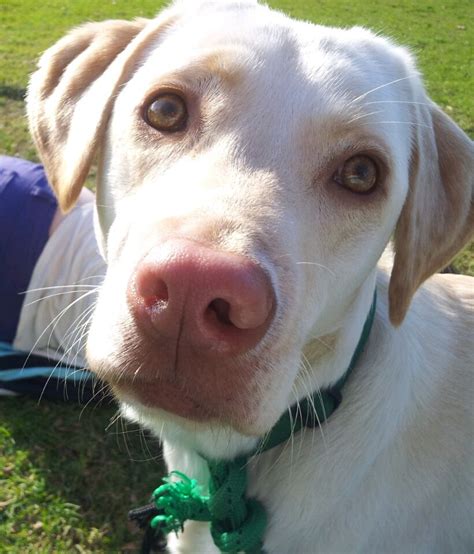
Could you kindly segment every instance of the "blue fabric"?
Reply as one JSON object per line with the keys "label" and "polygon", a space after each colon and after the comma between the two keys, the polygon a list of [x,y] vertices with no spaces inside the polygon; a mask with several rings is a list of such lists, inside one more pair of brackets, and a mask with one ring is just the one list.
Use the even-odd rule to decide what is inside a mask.
{"label": "blue fabric", "polygon": [[12,342],[15,336],[24,298],[24,293],[27,289],[36,263],[48,239],[49,229],[57,207],[57,202],[47,180],[42,165],[17,158],[0,156],[0,341]]}
{"label": "blue fabric", "polygon": [[22,368],[24,367],[2,370],[0,372],[0,382],[1,384],[10,382],[31,379],[39,377],[46,379],[53,379],[74,381],[80,384],[85,380],[92,379],[92,375],[88,370],[57,366],[45,366]]}
{"label": "blue fabric", "polygon": [[92,401],[100,402],[104,398],[105,390],[103,384],[89,370],[71,366],[61,365],[56,361],[43,356],[14,349],[11,344],[0,341],[0,388],[12,392],[40,398],[84,403]]}

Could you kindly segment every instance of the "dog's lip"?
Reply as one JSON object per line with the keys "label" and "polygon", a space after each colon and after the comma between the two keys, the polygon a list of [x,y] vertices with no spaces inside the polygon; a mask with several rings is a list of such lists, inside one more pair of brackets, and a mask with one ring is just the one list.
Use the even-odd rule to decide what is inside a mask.
{"label": "dog's lip", "polygon": [[122,380],[110,384],[119,397],[126,396],[138,402],[148,408],[156,409],[160,409],[183,418],[200,422],[206,422],[216,418],[209,408],[204,406],[197,401],[175,384],[160,380],[150,381],[135,379],[133,380]]}

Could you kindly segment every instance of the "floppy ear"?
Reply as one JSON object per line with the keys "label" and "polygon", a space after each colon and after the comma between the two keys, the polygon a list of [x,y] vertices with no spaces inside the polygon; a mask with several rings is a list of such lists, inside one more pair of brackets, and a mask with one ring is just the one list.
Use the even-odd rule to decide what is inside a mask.
{"label": "floppy ear", "polygon": [[392,324],[399,325],[403,320],[413,295],[418,287],[430,276],[449,263],[458,251],[468,242],[474,231],[474,150],[473,143],[453,121],[423,95],[424,102],[414,106],[415,119],[411,161],[409,192],[396,228],[394,239],[395,257],[389,289],[390,317]]}
{"label": "floppy ear", "polygon": [[55,191],[62,211],[67,211],[74,205],[86,178],[99,143],[105,130],[115,97],[121,85],[129,79],[144,48],[155,39],[159,30],[172,22],[171,13],[167,10],[155,20],[138,19],[134,21],[110,20],[98,23],[88,23],[73,30],[44,53],[30,81],[27,98],[27,110],[30,129],[46,171],[50,183]]}

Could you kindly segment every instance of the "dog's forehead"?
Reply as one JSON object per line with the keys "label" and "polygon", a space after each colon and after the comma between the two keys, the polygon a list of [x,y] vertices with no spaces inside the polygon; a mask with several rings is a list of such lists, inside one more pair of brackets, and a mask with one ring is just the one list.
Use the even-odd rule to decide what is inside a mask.
{"label": "dog's forehead", "polygon": [[191,65],[197,65],[205,58],[214,53],[221,57],[223,62],[235,68],[254,65],[263,62],[268,65],[271,60],[270,53],[278,51],[280,65],[283,61],[280,52],[286,52],[285,59],[291,55],[296,56],[296,51],[290,31],[289,20],[284,15],[258,5],[236,6],[232,3],[223,2],[224,9],[220,6],[212,3],[205,9],[197,10],[185,9],[157,38],[157,44],[149,49],[149,55],[147,62],[165,71],[167,67],[174,72],[184,69]]}
{"label": "dog's forehead", "polygon": [[243,69],[246,74],[251,76],[255,85],[268,86],[270,79],[273,87],[308,87],[313,92],[314,84],[335,96],[342,93],[345,101],[357,98],[371,90],[371,99],[399,99],[407,93],[403,77],[410,62],[409,56],[404,50],[363,28],[341,29],[295,20],[282,13],[253,2],[202,2],[190,10],[191,3],[184,2],[183,12],[160,40],[160,47],[153,55],[163,70],[169,69],[175,71],[211,58],[221,64],[209,63],[210,72],[219,65],[237,71]]}

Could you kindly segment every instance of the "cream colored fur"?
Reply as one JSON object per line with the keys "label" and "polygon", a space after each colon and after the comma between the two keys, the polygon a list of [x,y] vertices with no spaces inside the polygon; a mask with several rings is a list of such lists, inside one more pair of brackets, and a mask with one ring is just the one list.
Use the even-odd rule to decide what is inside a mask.
{"label": "cream colored fur", "polygon": [[[140,374],[141,340],[126,301],[126,289],[138,261],[158,243],[171,237],[194,237],[218,249],[250,256],[270,275],[278,304],[274,321],[260,344],[231,367],[255,367],[253,382],[243,382],[235,394],[246,409],[227,411],[224,399],[215,399],[223,417],[206,425],[180,419],[157,408],[146,408],[127,394],[120,395],[124,413],[163,437],[167,465],[206,482],[206,468],[197,451],[209,456],[229,458],[251,448],[289,406],[312,391],[335,382],[348,367],[377,285],[379,301],[373,330],[364,353],[345,388],[343,404],[321,429],[303,432],[251,462],[249,494],[261,499],[270,516],[264,546],[267,553],[473,552],[473,281],[470,277],[434,275],[469,239],[473,230],[473,144],[463,132],[428,99],[410,52],[362,28],[343,30],[296,21],[251,1],[176,2],[152,21],[92,23],[73,31],[44,55],[29,87],[28,108],[31,129],[62,206],[68,210],[78,195],[94,155],[98,155],[97,230],[108,265],[87,345],[90,366],[106,379],[126,371]],[[180,137],[162,135],[144,123],[141,113],[145,102],[164,86],[181,89],[189,102],[190,124]],[[373,193],[362,196],[341,188],[331,177],[344,161],[358,152],[378,157],[381,180]],[[207,525],[190,523],[179,537],[169,537],[172,552],[214,552]],[[389,253],[376,265],[393,233],[395,263]]]}

